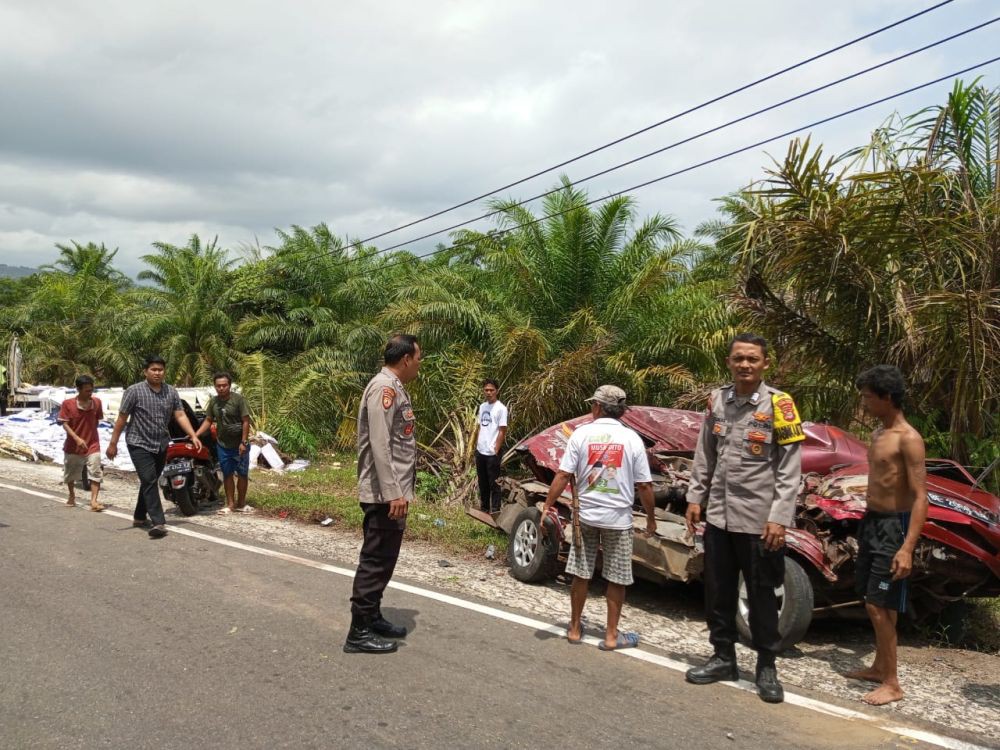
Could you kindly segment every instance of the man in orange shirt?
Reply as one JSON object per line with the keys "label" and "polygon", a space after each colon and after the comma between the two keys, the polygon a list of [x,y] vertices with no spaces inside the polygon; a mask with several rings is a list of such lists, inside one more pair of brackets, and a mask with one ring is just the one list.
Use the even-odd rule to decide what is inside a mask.
{"label": "man in orange shirt", "polygon": [[86,467],[90,485],[91,496],[90,507],[92,511],[101,511],[106,508],[98,502],[100,484],[103,478],[98,431],[98,422],[103,419],[102,404],[98,398],[93,397],[94,381],[90,376],[82,375],[75,380],[77,395],[63,402],[57,419],[67,434],[64,450],[64,481],[68,488],[67,506],[75,506],[75,482],[82,480],[82,470]]}

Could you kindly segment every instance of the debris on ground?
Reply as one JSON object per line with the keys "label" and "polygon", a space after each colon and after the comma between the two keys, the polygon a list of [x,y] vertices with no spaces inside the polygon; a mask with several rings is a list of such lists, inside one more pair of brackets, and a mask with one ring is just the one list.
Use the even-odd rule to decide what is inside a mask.
{"label": "debris on ground", "polygon": [[46,456],[42,456],[35,451],[28,443],[4,436],[0,436],[0,455],[10,457],[22,461],[29,461],[36,462],[40,460],[52,460]]}
{"label": "debris on ground", "polygon": [[496,549],[494,544],[490,544],[487,549],[485,554],[485,558],[489,560],[494,559]]}
{"label": "debris on ground", "polygon": [[[56,421],[59,409],[57,404],[50,409],[24,409],[0,418],[0,452],[23,461],[50,461],[62,465],[64,453],[63,448],[66,439],[66,432]],[[134,471],[128,452],[124,444],[124,435],[120,438],[118,456],[114,462],[107,459],[103,453],[110,442],[113,424],[106,420],[97,423],[102,452],[102,465],[128,471]]]}
{"label": "debris on ground", "polygon": [[334,521],[331,517],[327,517],[321,521],[320,525],[325,527],[330,526],[334,523]]}
{"label": "debris on ground", "polygon": [[454,567],[452,563],[447,560],[441,559],[442,560],[438,560],[438,566],[441,567],[445,568]]}
{"label": "debris on ground", "polygon": [[310,462],[304,459],[296,459],[279,451],[277,439],[266,433],[258,431],[249,438],[250,444],[249,462],[251,470],[255,468],[268,468],[279,473],[286,471],[299,471],[308,467]]}
{"label": "debris on ground", "polygon": [[[32,396],[39,404],[38,408],[25,408],[0,418],[0,453],[24,461],[52,461],[60,465],[63,461],[63,446],[66,439],[66,432],[56,421],[62,402],[76,394],[75,389],[46,386],[33,386]],[[126,429],[120,437],[117,458],[112,462],[103,454],[110,442],[123,390],[119,388],[103,389],[95,390],[95,396],[101,401],[105,419],[98,423],[98,433],[101,445],[102,465],[128,472],[135,471],[125,443]],[[251,437],[249,464],[251,469],[264,468],[280,473],[301,471],[309,466],[309,461],[282,453],[275,438],[263,432],[258,432]],[[201,410],[211,395],[207,389],[183,389],[178,389],[182,399],[193,401],[196,410]]]}

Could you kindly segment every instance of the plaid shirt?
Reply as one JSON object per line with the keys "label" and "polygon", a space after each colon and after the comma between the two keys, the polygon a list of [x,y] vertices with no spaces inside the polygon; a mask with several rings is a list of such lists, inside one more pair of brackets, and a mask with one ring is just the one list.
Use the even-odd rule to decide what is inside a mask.
{"label": "plaid shirt", "polygon": [[126,434],[126,445],[140,448],[156,453],[165,450],[169,440],[168,425],[175,411],[183,410],[176,388],[163,383],[158,394],[144,381],[126,388],[118,412],[129,417]]}

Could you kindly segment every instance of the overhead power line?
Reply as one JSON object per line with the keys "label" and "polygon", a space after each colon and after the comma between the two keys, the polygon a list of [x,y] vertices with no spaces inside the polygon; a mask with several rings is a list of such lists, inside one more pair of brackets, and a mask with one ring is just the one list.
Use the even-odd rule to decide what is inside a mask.
{"label": "overhead power line", "polygon": [[[752,112],[696,134],[587,176],[571,180],[574,185],[580,185],[694,141],[812,95],[839,85],[951,41],[1000,21],[1000,15],[994,18],[919,48],[866,68]],[[471,219],[380,249],[378,253],[386,253],[401,248],[500,214],[500,211],[491,211]],[[516,205],[521,206],[557,193],[562,188],[555,188],[522,200],[517,201]]]}
{"label": "overhead power line", "polygon": [[[649,186],[749,151],[802,132],[828,123],[951,79],[1000,61],[1000,55],[990,59],[918,85],[900,91],[779,134],[669,173],[640,183],[605,196],[587,201],[579,206],[545,215],[524,223],[492,232],[493,237],[501,236],[589,206],[605,202]],[[418,258],[419,261],[472,244],[476,241],[470,240],[438,249]],[[402,258],[379,267],[379,271],[409,262],[414,258]]]}
{"label": "overhead power line", "polygon": [[[998,16],[908,52],[899,55],[767,106],[634,158],[581,178],[571,180],[574,185],[580,185],[707,136],[825,90],[865,75],[964,36],[1000,21]],[[501,210],[492,210],[475,217],[378,250],[374,255],[383,255],[402,248],[501,214]],[[352,245],[344,245],[331,250],[307,256],[303,262],[313,261],[351,249]],[[515,202],[515,206],[522,206],[557,193],[562,188],[555,188]],[[343,260],[345,265],[360,262],[361,257],[355,256]],[[291,292],[307,289],[310,284],[285,289]]]}
{"label": "overhead power line", "polygon": [[663,119],[522,178],[463,201],[420,218],[347,245],[344,249],[356,248],[373,241],[436,218],[522,184],[538,177],[545,175],[655,129],[766,82],[911,21],[949,4],[955,0],[944,0],[927,8],[783,68]]}
{"label": "overhead power line", "polygon": [[[578,206],[544,215],[535,219],[492,232],[492,237],[499,237],[523,229],[586,207],[606,202],[644,188],[758,148],[791,136],[843,118],[990,65],[1000,61],[1000,55],[926,82],[871,101],[747,145],[623,189],[602,197],[589,200]],[[475,240],[470,239],[434,251],[418,258],[401,258],[383,265],[377,270],[381,271],[415,260],[422,262],[428,258],[474,244]],[[95,319],[82,318],[75,321],[79,323],[90,322]]]}

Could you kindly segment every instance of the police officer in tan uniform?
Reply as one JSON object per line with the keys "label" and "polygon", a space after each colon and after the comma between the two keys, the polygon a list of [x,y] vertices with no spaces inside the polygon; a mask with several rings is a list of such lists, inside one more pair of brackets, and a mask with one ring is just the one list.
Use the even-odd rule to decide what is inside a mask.
{"label": "police officer in tan uniform", "polygon": [[800,444],[805,438],[794,401],[788,395],[763,383],[762,373],[769,365],[766,340],[746,332],[733,338],[726,362],[734,380],[732,385],[713,391],[699,438],[687,499],[687,522],[690,533],[704,515],[706,613],[714,655],[705,665],[687,670],[686,680],[696,684],[739,679],[735,650],[739,575],[742,571],[749,597],[749,623],[757,656],[756,679],[759,697],[766,702],[781,703],[784,691],[777,677],[775,659],[780,642],[776,588],[784,583],[785,529],[794,525],[795,505],[801,475]]}
{"label": "police officer in tan uniform", "polygon": [[416,336],[400,333],[389,340],[384,353],[385,366],[369,382],[362,396],[358,419],[358,481],[360,502],[364,515],[363,526],[364,536],[351,597],[352,623],[343,650],[349,653],[389,653],[397,650],[397,640],[406,637],[406,628],[391,623],[382,616],[380,606],[383,593],[394,571],[405,527],[409,504],[414,498],[416,463],[415,419],[412,405],[404,386],[417,377],[421,359],[421,352]]}

